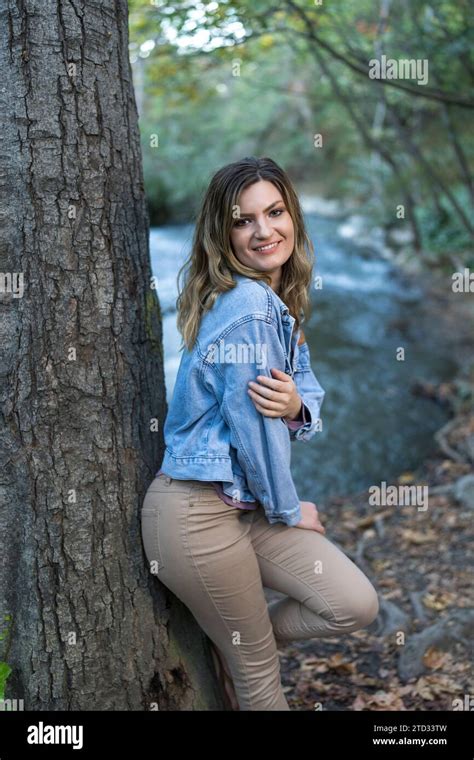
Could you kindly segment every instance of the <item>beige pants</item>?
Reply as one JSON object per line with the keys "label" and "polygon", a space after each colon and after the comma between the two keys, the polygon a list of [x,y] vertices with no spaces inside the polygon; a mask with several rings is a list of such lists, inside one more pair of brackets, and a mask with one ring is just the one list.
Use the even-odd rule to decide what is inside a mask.
{"label": "beige pants", "polygon": [[[277,646],[293,640],[338,636],[366,627],[375,619],[378,611],[378,599],[375,589],[364,573],[326,537],[314,531],[268,522],[261,504],[255,511],[240,509],[222,502],[211,484],[190,480],[176,480],[161,474],[149,486],[142,508],[142,537],[151,572],[188,607],[200,626],[223,653],[231,670],[240,711],[290,710],[282,689]],[[285,598],[268,605],[263,590],[263,586],[285,594]]]}

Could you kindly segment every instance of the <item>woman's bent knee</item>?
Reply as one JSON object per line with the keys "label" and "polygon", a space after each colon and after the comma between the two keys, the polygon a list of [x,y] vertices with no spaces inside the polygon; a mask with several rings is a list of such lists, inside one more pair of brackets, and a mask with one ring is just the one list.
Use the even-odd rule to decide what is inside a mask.
{"label": "woman's bent knee", "polygon": [[338,629],[340,633],[357,631],[357,630],[368,627],[377,617],[379,610],[379,601],[377,593],[371,582],[367,579],[363,585],[359,584],[355,587],[349,588],[350,594],[340,599],[332,607],[333,616],[330,620],[325,613],[324,617],[332,628]]}
{"label": "woman's bent knee", "polygon": [[349,614],[352,619],[351,628],[357,630],[368,627],[377,617],[379,610],[379,601],[377,593],[372,584],[368,580],[368,585],[351,599],[351,603],[349,607]]}

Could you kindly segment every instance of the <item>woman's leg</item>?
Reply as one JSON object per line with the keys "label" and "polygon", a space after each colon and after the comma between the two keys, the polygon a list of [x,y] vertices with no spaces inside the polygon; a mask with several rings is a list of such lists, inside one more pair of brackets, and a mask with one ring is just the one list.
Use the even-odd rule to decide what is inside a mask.
{"label": "woman's leg", "polygon": [[292,640],[337,636],[355,631],[368,626],[377,616],[379,605],[377,594],[372,584],[364,573],[339,549],[323,535],[317,532],[278,524],[269,524],[264,515],[263,509],[259,506],[258,515],[251,525],[251,539],[260,568],[263,585],[288,596],[269,605],[269,611],[275,635],[279,645]]}
{"label": "woman's leg", "polygon": [[222,652],[231,672],[240,710],[290,710],[281,686],[279,658],[262,584],[259,567],[250,538],[251,524],[257,513],[244,512],[222,501],[211,485],[160,477],[154,480],[146,495],[142,511],[142,532],[146,554],[152,570],[157,570],[157,576],[190,610],[203,630]]}

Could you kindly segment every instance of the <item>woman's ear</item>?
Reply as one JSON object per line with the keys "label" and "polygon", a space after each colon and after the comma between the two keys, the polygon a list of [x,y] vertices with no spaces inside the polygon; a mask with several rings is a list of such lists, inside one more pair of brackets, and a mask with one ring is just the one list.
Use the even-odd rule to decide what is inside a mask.
{"label": "woman's ear", "polygon": [[303,330],[301,328],[300,333],[300,337],[298,341],[298,346],[305,342],[305,338]]}

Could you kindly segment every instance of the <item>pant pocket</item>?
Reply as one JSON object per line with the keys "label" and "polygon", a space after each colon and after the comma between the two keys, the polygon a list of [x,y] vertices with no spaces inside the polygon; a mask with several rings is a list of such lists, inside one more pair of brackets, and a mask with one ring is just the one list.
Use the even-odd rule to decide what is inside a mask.
{"label": "pant pocket", "polygon": [[164,569],[163,554],[161,549],[160,536],[160,509],[158,505],[152,508],[148,507],[142,509],[141,516],[141,526],[142,538],[145,552],[149,565],[149,569],[152,574],[157,575]]}

